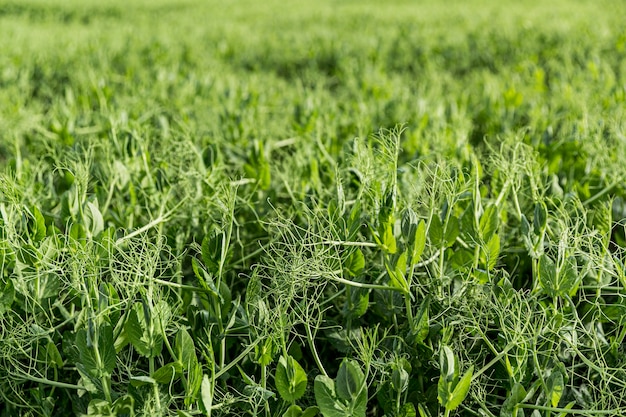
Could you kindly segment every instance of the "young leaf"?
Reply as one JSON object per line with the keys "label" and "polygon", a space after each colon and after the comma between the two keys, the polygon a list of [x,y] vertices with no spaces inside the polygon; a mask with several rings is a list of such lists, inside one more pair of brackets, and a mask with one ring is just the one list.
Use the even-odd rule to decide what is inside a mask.
{"label": "young leaf", "polygon": [[205,374],[202,379],[201,388],[201,397],[203,406],[206,410],[210,410],[212,405],[213,393],[210,380],[209,381],[208,375]]}
{"label": "young leaf", "polygon": [[472,365],[466,372],[456,385],[453,390],[445,406],[446,409],[451,411],[456,409],[462,402],[468,394],[472,379],[474,366]]}
{"label": "young leaf", "polygon": [[426,238],[426,225],[423,219],[419,221],[421,222],[418,223],[415,235],[415,239],[411,256],[411,261],[413,264],[417,263],[420,259],[423,252],[425,248]]}
{"label": "young leaf", "polygon": [[498,228],[498,212],[496,204],[490,204],[485,210],[480,219],[479,225],[480,235],[484,242],[488,242],[496,232]]}
{"label": "young leaf", "polygon": [[218,276],[222,253],[223,243],[224,237],[224,233],[219,231],[214,231],[210,235],[206,235],[202,242],[201,250],[203,262],[211,275]]}
{"label": "young leaf", "polygon": [[415,242],[418,220],[416,213],[409,207],[408,207],[403,214],[401,225],[402,233],[407,246],[408,247],[414,247]]}
{"label": "young leaf", "polygon": [[552,407],[557,407],[563,394],[564,388],[563,375],[557,370],[553,370],[547,380],[547,388],[548,390],[547,395],[550,400]]}
{"label": "young leaf", "polygon": [[360,274],[363,270],[365,266],[365,259],[363,253],[361,249],[357,248],[349,255],[344,264],[344,267],[350,276],[354,277]]}
{"label": "young leaf", "polygon": [[405,403],[401,408],[398,414],[397,413],[397,417],[416,417],[417,415],[415,407],[412,403]]}
{"label": "young leaf", "polygon": [[36,242],[43,240],[46,236],[46,230],[45,219],[39,209],[35,205],[32,210],[32,214],[33,218],[30,223],[31,236],[33,241]]}
{"label": "young leaf", "polygon": [[281,397],[286,401],[292,403],[302,397],[306,391],[307,379],[306,373],[294,358],[288,355],[285,359],[282,355],[279,359],[275,377],[276,387]]}
{"label": "young leaf", "polygon": [[487,244],[486,258],[486,265],[488,270],[493,270],[497,264],[499,253],[500,255],[500,239],[498,234],[493,234],[489,240]]}

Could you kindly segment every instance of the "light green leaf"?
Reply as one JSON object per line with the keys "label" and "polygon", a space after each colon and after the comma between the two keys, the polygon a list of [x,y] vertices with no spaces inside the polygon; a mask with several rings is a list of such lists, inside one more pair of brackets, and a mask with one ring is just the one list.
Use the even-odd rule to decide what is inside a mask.
{"label": "light green leaf", "polygon": [[202,379],[201,388],[201,397],[203,405],[206,410],[210,410],[212,405],[213,393],[211,383],[209,379],[208,375],[205,374]]}
{"label": "light green leaf", "polygon": [[303,413],[301,408],[297,405],[293,405],[289,407],[285,413],[283,413],[282,417],[301,417]]}
{"label": "light green leaf", "polygon": [[96,199],[95,202],[88,202],[87,205],[90,215],[88,221],[85,221],[85,224],[89,224],[89,228],[92,236],[96,236],[104,230],[104,222],[103,217],[100,211]]}
{"label": "light green leaf", "polygon": [[415,240],[413,248],[413,251],[411,259],[413,264],[417,263],[420,259],[422,255],[425,248],[426,240],[426,225],[423,219],[418,224],[415,236]]}
{"label": "light green leaf", "polygon": [[488,270],[493,270],[497,264],[498,260],[498,257],[500,253],[500,239],[498,234],[493,234],[487,244],[486,258],[486,265]]}
{"label": "light green leaf", "polygon": [[453,390],[445,406],[446,410],[455,410],[462,402],[468,394],[472,379],[474,366],[472,365],[466,372],[456,385]]}
{"label": "light green leaf", "polygon": [[539,262],[539,279],[541,286],[546,294],[551,297],[556,297],[558,293],[557,271],[556,266],[553,261],[549,256],[544,254],[540,257]]}
{"label": "light green leaf", "polygon": [[397,250],[396,241],[393,231],[393,224],[392,219],[383,226],[382,240],[383,248],[387,254],[395,254]]}
{"label": "light green leaf", "polygon": [[401,408],[397,417],[416,417],[417,415],[415,407],[412,403],[405,403]]}
{"label": "light green leaf", "polygon": [[486,208],[481,217],[479,223],[480,237],[484,242],[488,242],[496,232],[498,228],[498,212],[496,204],[491,204]]}
{"label": "light green leaf", "polygon": [[156,384],[156,381],[152,378],[148,376],[131,376],[130,381],[131,385],[135,387],[140,387],[140,386]]}
{"label": "light green leaf", "polygon": [[550,375],[547,380],[547,388],[548,390],[547,395],[550,400],[552,407],[557,407],[559,403],[562,396],[564,390],[564,386],[563,375],[558,370],[554,370]]}
{"label": "light green leaf", "polygon": [[344,267],[350,276],[354,277],[360,274],[363,270],[365,266],[365,259],[362,251],[357,247],[348,257],[344,263]]}

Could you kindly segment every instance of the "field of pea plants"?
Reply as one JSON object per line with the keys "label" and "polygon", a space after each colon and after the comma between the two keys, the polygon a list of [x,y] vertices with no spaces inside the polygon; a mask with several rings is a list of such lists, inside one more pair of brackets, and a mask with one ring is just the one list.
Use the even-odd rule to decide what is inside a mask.
{"label": "field of pea plants", "polygon": [[282,1],[218,0],[0,0],[0,417],[69,416],[449,417],[454,416],[509,417],[626,416],[626,6],[617,0],[494,1],[352,0]]}

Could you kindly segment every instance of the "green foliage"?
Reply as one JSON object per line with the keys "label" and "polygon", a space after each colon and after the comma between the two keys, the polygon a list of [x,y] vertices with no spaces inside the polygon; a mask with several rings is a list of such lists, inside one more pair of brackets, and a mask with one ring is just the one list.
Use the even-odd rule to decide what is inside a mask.
{"label": "green foliage", "polygon": [[386,2],[239,0],[237,7],[214,0],[152,1],[6,0],[0,4],[0,63],[0,416],[283,416],[290,417],[488,415],[626,415],[626,320],[626,231],[625,75],[626,43],[624,7],[608,0],[497,2]]}

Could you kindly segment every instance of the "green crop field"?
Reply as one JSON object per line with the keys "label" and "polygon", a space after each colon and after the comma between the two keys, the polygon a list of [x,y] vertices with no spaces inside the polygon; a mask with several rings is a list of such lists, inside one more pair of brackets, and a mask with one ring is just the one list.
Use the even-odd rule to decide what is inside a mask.
{"label": "green crop field", "polygon": [[621,0],[312,1],[192,0],[0,0],[0,416],[112,416],[411,417],[462,416],[507,417],[626,416],[626,4]]}

